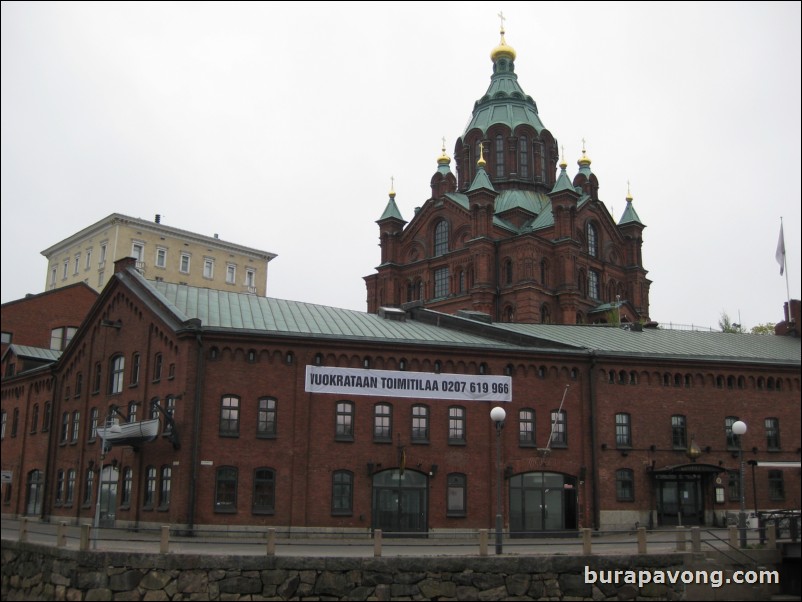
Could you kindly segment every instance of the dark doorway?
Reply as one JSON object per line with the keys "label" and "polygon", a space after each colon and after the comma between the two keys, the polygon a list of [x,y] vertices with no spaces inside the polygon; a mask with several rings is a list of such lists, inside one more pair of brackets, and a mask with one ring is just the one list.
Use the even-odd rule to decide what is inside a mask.
{"label": "dark doorway", "polygon": [[372,529],[381,529],[384,535],[397,537],[412,536],[427,532],[428,517],[427,506],[428,479],[424,474],[414,471],[387,470],[373,476]]}

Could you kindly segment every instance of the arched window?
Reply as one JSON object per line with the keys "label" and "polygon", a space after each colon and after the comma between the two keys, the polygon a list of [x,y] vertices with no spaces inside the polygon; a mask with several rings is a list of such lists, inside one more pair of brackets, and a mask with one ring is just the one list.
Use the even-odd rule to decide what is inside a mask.
{"label": "arched window", "polygon": [[588,270],[588,295],[591,299],[598,300],[599,298],[599,278],[598,273],[594,270]]}
{"label": "arched window", "polygon": [[519,139],[519,154],[518,152],[519,166],[518,171],[521,178],[529,178],[529,167],[528,140],[527,136],[521,136]]}
{"label": "arched window", "polygon": [[429,410],[428,406],[422,405],[414,405],[412,409],[411,440],[414,442],[428,442],[429,438]]}
{"label": "arched window", "polygon": [[335,440],[342,440],[353,441],[354,410],[354,404],[349,401],[339,401],[336,405],[336,413]]}
{"label": "arched window", "polygon": [[445,254],[449,251],[449,223],[445,220],[440,220],[435,227],[434,244],[434,255],[437,256]]}
{"label": "arched window", "polygon": [[146,480],[143,503],[143,508],[153,508],[156,502],[157,484],[157,471],[155,466],[147,466],[146,471]]}
{"label": "arched window", "polygon": [[171,467],[167,465],[161,467],[159,501],[159,506],[162,510],[168,508],[170,504],[171,494]]}
{"label": "arched window", "polygon": [[550,312],[549,308],[547,304],[543,304],[541,307],[541,320],[540,320],[542,324],[550,324],[551,322]]}
{"label": "arched window", "polygon": [[275,510],[275,471],[271,468],[261,467],[254,470],[254,481],[252,507],[253,513],[266,514],[272,514]]}
{"label": "arched window", "polygon": [[511,260],[507,259],[504,265],[504,272],[505,280],[508,285],[513,283],[513,264]]}
{"label": "arched window", "polygon": [[374,406],[374,441],[388,442],[392,442],[392,406],[387,403],[379,403]]}
{"label": "arched window", "polygon": [[222,397],[221,402],[221,409],[219,431],[220,436],[239,436],[239,419],[240,399],[232,395]]}
{"label": "arched window", "polygon": [[588,254],[593,257],[598,257],[598,245],[597,232],[595,226],[591,223],[587,223],[587,246]]}
{"label": "arched window", "polygon": [[131,498],[133,478],[132,469],[128,467],[123,468],[122,479],[121,506],[126,507],[130,507],[131,502]]}
{"label": "arched window", "polygon": [[271,438],[276,436],[277,399],[270,397],[263,397],[258,400],[257,421],[257,436],[264,438]]}
{"label": "arched window", "polygon": [[232,513],[236,512],[237,500],[238,474],[237,468],[230,466],[224,466],[217,469],[216,476],[214,506],[214,512],[225,512]]}
{"label": "arched window", "polygon": [[449,421],[448,442],[451,444],[464,444],[466,441],[466,412],[464,407],[458,406],[453,406],[449,408]]}
{"label": "arched window", "polygon": [[502,135],[497,135],[495,139],[495,146],[496,168],[496,177],[501,177],[505,176],[504,159],[504,141]]}

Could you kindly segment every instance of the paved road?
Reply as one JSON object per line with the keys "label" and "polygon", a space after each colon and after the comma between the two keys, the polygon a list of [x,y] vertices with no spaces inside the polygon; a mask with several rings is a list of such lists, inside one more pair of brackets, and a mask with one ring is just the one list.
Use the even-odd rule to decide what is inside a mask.
{"label": "paved road", "polygon": [[[327,557],[371,557],[375,555],[374,541],[367,536],[363,538],[324,536],[294,536],[290,538],[280,533],[275,540],[275,554],[282,556]],[[265,535],[247,537],[243,534],[211,535],[188,537],[170,535],[169,553],[246,555],[265,555],[269,545]],[[470,538],[466,535],[453,537],[435,536],[414,539],[383,537],[380,556],[417,556],[480,555],[479,537]],[[90,540],[89,549],[108,551],[132,551],[160,553],[160,532],[156,530],[135,532],[121,529],[101,529],[96,541]],[[581,535],[554,538],[503,539],[502,553],[509,555],[577,555],[583,552]],[[638,553],[637,532],[617,532],[593,535],[591,543],[593,554],[634,554]],[[672,553],[677,551],[677,529],[651,531],[646,533],[647,553]],[[27,542],[57,546],[57,525],[29,521]],[[712,548],[727,549],[729,537],[725,529],[701,530],[703,552]],[[3,540],[19,540],[21,521],[2,518],[0,531]],[[80,526],[66,526],[63,546],[69,549],[80,549]],[[495,536],[490,532],[487,548],[488,555],[495,555]],[[691,551],[690,530],[685,529],[687,551]],[[756,531],[750,531],[749,544],[758,543]]]}

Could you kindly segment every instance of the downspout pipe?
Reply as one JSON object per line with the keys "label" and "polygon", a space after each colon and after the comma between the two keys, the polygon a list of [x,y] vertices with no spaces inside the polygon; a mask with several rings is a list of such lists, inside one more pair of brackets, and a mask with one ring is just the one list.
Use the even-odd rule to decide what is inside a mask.
{"label": "downspout pipe", "polygon": [[192,323],[195,328],[196,348],[196,373],[195,378],[194,407],[191,462],[192,469],[189,487],[188,516],[188,525],[190,533],[194,532],[195,524],[197,489],[197,484],[199,476],[199,453],[203,396],[204,350],[201,323],[199,319],[192,319]]}
{"label": "downspout pipe", "polygon": [[595,351],[591,351],[590,357],[589,380],[589,413],[591,441],[591,458],[593,490],[592,498],[593,508],[593,528],[597,530],[600,528],[600,509],[599,476],[597,452],[597,443],[598,437],[596,416],[597,412],[596,383],[596,377],[597,357]]}

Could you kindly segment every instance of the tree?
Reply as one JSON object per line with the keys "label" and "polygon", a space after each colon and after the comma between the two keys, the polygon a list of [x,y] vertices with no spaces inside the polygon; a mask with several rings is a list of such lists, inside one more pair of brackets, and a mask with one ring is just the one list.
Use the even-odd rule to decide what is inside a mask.
{"label": "tree", "polygon": [[760,334],[775,335],[775,324],[770,322],[759,324],[752,327],[750,332],[753,334]]}
{"label": "tree", "polygon": [[719,326],[722,332],[729,333],[744,333],[743,329],[741,325],[736,323],[732,323],[727,313],[722,311],[720,320],[719,321]]}

